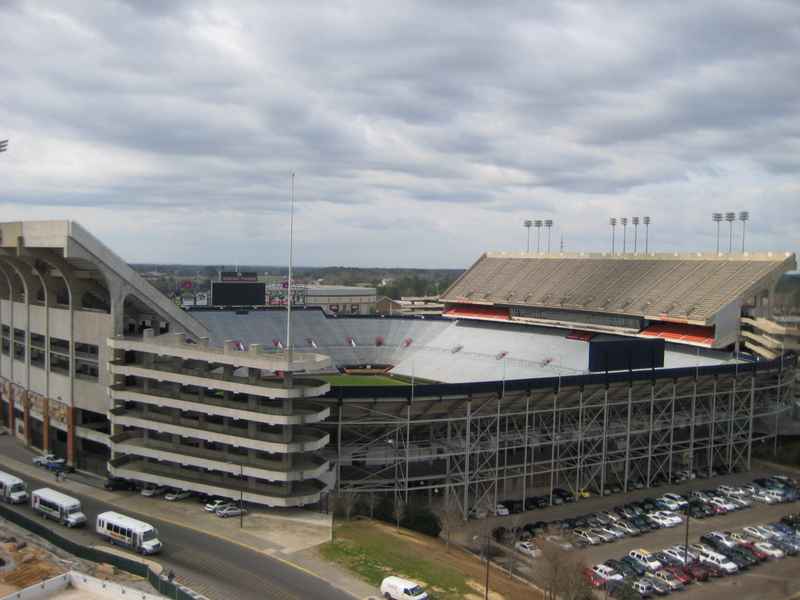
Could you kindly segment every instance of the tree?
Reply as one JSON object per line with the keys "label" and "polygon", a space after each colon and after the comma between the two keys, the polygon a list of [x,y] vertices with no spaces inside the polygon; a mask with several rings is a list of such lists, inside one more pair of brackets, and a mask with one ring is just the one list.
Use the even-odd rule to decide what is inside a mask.
{"label": "tree", "polygon": [[406,504],[402,498],[398,493],[395,497],[392,507],[392,515],[396,521],[397,528],[397,532],[399,533],[400,523],[404,516],[406,511]]}
{"label": "tree", "polygon": [[349,526],[350,515],[355,514],[360,497],[360,493],[356,491],[353,487],[349,485],[339,491],[337,499],[337,506],[340,513],[346,517],[347,523]]}
{"label": "tree", "polygon": [[550,527],[537,544],[542,553],[534,562],[538,581],[545,593],[545,600],[559,598],[566,600],[574,600],[586,592],[586,582],[583,573],[585,566],[580,553],[570,551],[570,547],[565,530],[557,527]]}
{"label": "tree", "polygon": [[509,535],[507,535],[502,546],[508,566],[509,578],[513,577],[513,570],[521,555],[514,547],[520,538],[522,514],[516,514],[511,519]]}
{"label": "tree", "polygon": [[380,501],[380,497],[377,492],[373,491],[369,491],[363,495],[362,501],[365,506],[369,511],[369,514],[371,521],[374,517],[374,511]]}
{"label": "tree", "polygon": [[436,506],[435,513],[438,518],[441,527],[442,533],[446,541],[446,551],[449,552],[449,548],[452,536],[456,528],[463,524],[463,513],[455,492],[451,487],[444,488],[443,496]]}

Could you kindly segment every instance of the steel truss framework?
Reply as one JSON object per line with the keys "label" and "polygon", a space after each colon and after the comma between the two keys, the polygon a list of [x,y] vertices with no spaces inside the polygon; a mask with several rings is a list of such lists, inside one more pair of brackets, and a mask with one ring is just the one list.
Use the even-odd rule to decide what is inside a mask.
{"label": "steel truss framework", "polygon": [[397,397],[399,388],[369,388],[380,396],[369,398],[340,397],[323,428],[335,427],[338,484],[361,491],[400,494],[419,503],[429,501],[446,486],[457,488],[464,512],[470,506],[549,493],[555,487],[599,491],[605,483],[641,478],[647,481],[689,467],[691,459],[695,468],[740,464],[749,468],[753,444],[774,438],[774,423],[791,416],[797,356],[793,354],[781,360],[709,367],[520,381],[491,384],[416,387],[409,396]]}

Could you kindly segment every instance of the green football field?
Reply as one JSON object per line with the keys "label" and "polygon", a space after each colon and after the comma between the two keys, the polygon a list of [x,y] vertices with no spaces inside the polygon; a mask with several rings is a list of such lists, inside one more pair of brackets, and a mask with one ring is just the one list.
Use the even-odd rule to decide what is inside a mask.
{"label": "green football field", "polygon": [[406,383],[386,377],[357,375],[340,375],[338,376],[322,376],[318,378],[330,383],[332,387],[355,386],[399,386],[410,385]]}

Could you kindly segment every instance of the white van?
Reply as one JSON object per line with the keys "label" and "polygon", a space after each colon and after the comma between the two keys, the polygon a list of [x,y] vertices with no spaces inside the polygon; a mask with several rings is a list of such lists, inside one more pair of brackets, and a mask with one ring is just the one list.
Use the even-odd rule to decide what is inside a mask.
{"label": "white van", "polygon": [[381,585],[380,591],[387,600],[425,600],[429,597],[418,584],[392,576],[391,576],[384,579]]}
{"label": "white van", "polygon": [[787,501],[785,492],[781,491],[771,490],[766,490],[763,494],[774,499],[778,503],[783,503]]}
{"label": "white van", "polygon": [[162,549],[162,544],[157,538],[158,531],[147,523],[110,511],[97,515],[96,528],[96,533],[101,537],[108,540],[112,544],[117,544],[129,548],[133,551],[145,554],[152,554],[158,552]]}
{"label": "white van", "polygon": [[5,501],[12,504],[23,503],[27,501],[28,497],[26,490],[26,485],[22,479],[13,475],[0,471],[0,498]]}
{"label": "white van", "polygon": [[33,492],[31,496],[31,506],[35,513],[41,514],[43,518],[50,518],[70,528],[85,524],[87,519],[82,510],[82,506],[79,500],[57,491],[47,488],[43,488]]}

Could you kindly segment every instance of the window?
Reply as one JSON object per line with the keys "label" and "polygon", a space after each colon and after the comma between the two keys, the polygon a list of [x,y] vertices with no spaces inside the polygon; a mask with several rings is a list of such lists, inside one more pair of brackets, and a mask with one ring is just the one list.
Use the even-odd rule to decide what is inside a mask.
{"label": "window", "polygon": [[50,340],[50,351],[69,356],[70,352],[70,345],[68,341],[57,338],[51,337]]}
{"label": "window", "polygon": [[46,360],[46,354],[44,351],[32,346],[30,354],[30,362],[31,366],[37,367],[43,369],[45,368]]}
{"label": "window", "polygon": [[75,356],[77,357],[93,359],[97,359],[99,355],[99,347],[96,345],[85,343],[75,342]]}
{"label": "window", "polygon": [[30,342],[32,348],[38,348],[42,350],[46,350],[46,339],[44,335],[31,332],[31,338]]}

